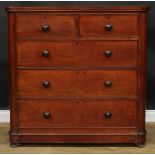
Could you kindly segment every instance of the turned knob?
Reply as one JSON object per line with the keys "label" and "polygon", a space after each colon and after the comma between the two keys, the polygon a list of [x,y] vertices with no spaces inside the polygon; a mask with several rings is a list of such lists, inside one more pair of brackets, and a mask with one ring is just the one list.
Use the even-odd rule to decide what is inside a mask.
{"label": "turned knob", "polygon": [[107,24],[105,27],[105,30],[110,32],[111,30],[112,32],[112,25],[111,24]]}
{"label": "turned knob", "polygon": [[112,52],[110,50],[106,50],[105,53],[106,58],[107,57],[111,57],[112,56]]}
{"label": "turned knob", "polygon": [[112,86],[112,82],[110,81],[105,81],[105,87],[111,87]]}
{"label": "turned knob", "polygon": [[44,57],[49,57],[49,52],[46,50],[44,50],[42,54]]}
{"label": "turned knob", "polygon": [[43,115],[45,119],[49,119],[51,115],[50,112],[44,112]]}
{"label": "turned knob", "polygon": [[109,111],[105,112],[105,116],[104,114],[105,118],[111,118],[112,117],[112,113]]}
{"label": "turned knob", "polygon": [[42,28],[43,33],[44,32],[48,32],[49,30],[49,26],[47,25],[43,25]]}
{"label": "turned knob", "polygon": [[48,88],[50,85],[48,81],[44,81],[43,83],[43,87],[46,88]]}

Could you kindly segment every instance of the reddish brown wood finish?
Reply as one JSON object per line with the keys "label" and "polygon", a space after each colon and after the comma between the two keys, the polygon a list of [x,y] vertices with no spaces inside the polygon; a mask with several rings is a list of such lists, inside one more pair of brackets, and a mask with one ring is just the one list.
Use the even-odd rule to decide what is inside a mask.
{"label": "reddish brown wood finish", "polygon": [[[113,15],[108,15],[108,14],[106,15],[94,15],[80,16],[80,24],[79,28],[80,28],[79,32],[81,37],[88,36],[109,36],[133,36],[137,35],[138,29],[137,30],[138,26],[137,28],[138,21],[138,17],[135,15],[126,15],[120,14],[122,15],[117,14]],[[107,24],[111,24],[112,25],[112,29],[110,32],[105,29],[105,27]]]}
{"label": "reddish brown wood finish", "polygon": [[[75,34],[75,27],[76,29],[75,21],[75,17],[70,15],[71,16],[55,16],[44,14],[20,14],[16,16],[16,31],[18,36],[27,36],[25,37],[33,36],[38,37],[38,36],[43,37],[54,36],[54,37],[63,36],[61,37],[68,36],[72,36],[72,38]],[[48,32],[44,32],[42,29],[42,25],[43,26],[46,25],[49,27],[49,31]]]}
{"label": "reddish brown wood finish", "polygon": [[[31,70],[27,71],[23,70],[19,70],[21,71],[18,71],[18,80],[17,84],[18,90],[18,94],[19,98],[22,97],[29,97],[33,98],[38,97],[43,99],[48,97],[67,98],[77,98],[94,97],[98,98],[99,97],[122,96],[136,96],[137,94],[137,72],[135,71],[128,71],[124,70],[120,71],[116,70],[110,70],[100,71],[102,70],[94,71],[64,71],[58,70],[54,71],[46,70]],[[49,86],[48,88],[44,88],[43,84],[44,80],[49,82]],[[106,87],[105,84],[106,81],[111,81],[112,84],[111,87]]]}
{"label": "reddish brown wood finish", "polygon": [[[145,109],[146,87],[146,13],[149,8],[144,6],[96,7],[77,6],[67,7],[64,6],[60,7],[11,7],[7,8],[8,13],[9,39],[10,86],[10,102],[11,120],[10,141],[12,144],[27,143],[134,143],[138,145],[145,143],[146,134],[145,127]],[[109,32],[104,29],[106,24],[113,25]],[[43,56],[42,52],[47,49],[50,57]],[[113,53],[108,57],[104,53],[109,50]],[[51,85],[47,88],[47,82],[43,84],[47,80]],[[49,27],[48,32],[46,27],[42,30],[43,25]],[[111,118],[105,118],[105,112],[106,116]]]}
{"label": "reddish brown wood finish", "polygon": [[[45,128],[49,127],[50,128],[55,127],[59,128],[66,127],[70,128],[71,127],[81,127],[79,128],[88,127],[94,128],[97,127],[136,127],[136,121],[137,123],[136,116],[137,110],[135,107],[137,103],[135,102],[137,101],[125,101],[120,100],[114,101],[108,100],[110,101],[104,100],[105,101],[97,100],[89,100],[91,101],[83,100],[51,100],[53,101],[48,100],[42,101],[44,100],[21,100],[18,104],[18,112],[19,128],[24,128],[28,127],[37,128]],[[44,112],[50,112],[50,118],[44,118]],[[111,112],[112,115],[111,118],[106,118],[105,115],[106,112]],[[128,107],[128,112],[126,112],[126,107]],[[27,117],[27,116],[31,116],[32,117]]]}
{"label": "reddish brown wood finish", "polygon": [[145,12],[149,10],[149,7],[147,6],[101,6],[103,5],[97,6],[86,6],[82,5],[80,6],[53,6],[47,7],[49,6],[36,7],[32,7],[28,6],[24,7],[20,6],[20,7],[11,6],[6,8],[6,11],[9,12],[26,12],[30,13],[35,12],[66,12],[84,12],[123,12],[121,13],[128,12]]}
{"label": "reddish brown wood finish", "polygon": [[[89,67],[87,66],[96,67],[104,66],[119,67],[137,67],[137,52],[138,46],[137,41],[81,41],[77,42],[69,41],[64,42],[52,41],[54,42],[48,41],[24,41],[25,42],[21,41],[18,42],[17,51],[17,64],[18,66],[37,67],[44,67],[51,66],[64,67],[62,66],[71,67],[80,67],[81,65],[84,67]],[[48,56],[46,57],[42,54],[45,50],[49,52]],[[110,50],[112,54],[108,57],[105,52],[107,51]]]}
{"label": "reddish brown wood finish", "polygon": [[10,99],[9,97],[10,103],[10,132],[15,133],[17,132],[17,117],[16,119],[17,108],[18,108],[16,104],[16,81],[15,83],[16,77],[16,62],[15,45],[15,30],[14,32],[15,24],[15,14],[9,14],[8,19],[8,25],[10,28],[8,34],[9,51],[8,60],[9,58],[9,69],[10,91]]}

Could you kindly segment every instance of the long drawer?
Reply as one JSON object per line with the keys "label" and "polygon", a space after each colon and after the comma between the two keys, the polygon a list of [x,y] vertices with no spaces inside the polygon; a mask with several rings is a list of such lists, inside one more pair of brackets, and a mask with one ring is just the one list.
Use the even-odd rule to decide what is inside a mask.
{"label": "long drawer", "polygon": [[18,75],[17,85],[18,89],[18,96],[21,97],[29,97],[33,98],[38,97],[40,98],[55,97],[61,98],[66,97],[74,97],[72,98],[79,97],[102,97],[107,96],[105,97],[116,96],[137,96],[137,72],[134,70],[96,70],[78,71],[52,70],[19,70],[17,71]]}
{"label": "long drawer", "polygon": [[35,67],[33,66],[42,67],[56,66],[59,67],[65,66],[74,67],[88,67],[86,66],[94,67],[105,66],[122,67],[120,66],[136,67],[137,65],[137,50],[138,46],[137,41],[82,41],[78,42],[66,41],[62,42],[54,41],[19,41],[17,45],[17,64],[18,66],[22,66]]}
{"label": "long drawer", "polygon": [[26,127],[24,128],[30,127],[34,128],[45,127],[43,128],[52,127],[88,127],[135,127],[136,125],[137,118],[136,117],[137,114],[136,101],[117,100],[113,101],[109,100],[93,100],[89,101],[85,100],[19,100],[18,103],[18,114],[17,112],[19,127],[22,128]]}

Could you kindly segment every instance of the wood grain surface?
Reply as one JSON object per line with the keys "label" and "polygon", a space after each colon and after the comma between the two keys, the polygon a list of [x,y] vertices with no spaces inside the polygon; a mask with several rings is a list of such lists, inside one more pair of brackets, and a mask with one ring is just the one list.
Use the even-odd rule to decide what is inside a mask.
{"label": "wood grain surface", "polygon": [[[87,127],[88,129],[83,129],[83,134],[86,134],[87,130],[89,131],[89,128],[93,128],[98,127],[106,128],[119,127],[125,128],[126,127],[136,127],[136,118],[137,112],[136,105],[136,101],[123,101],[118,100],[116,101],[108,100],[103,101],[99,100],[90,101],[68,100],[62,101],[64,100],[45,100],[47,101],[41,100],[22,100],[18,102],[18,106],[19,108],[18,113],[19,127],[26,128],[26,127],[39,128],[50,128],[55,127],[60,128],[64,127],[71,128],[76,127],[80,128]],[[50,117],[45,119],[44,115],[45,111],[50,113]],[[105,115],[106,111],[111,113],[111,117],[106,119]],[[77,134],[73,132],[75,131],[70,131],[70,135],[71,133]],[[126,107],[128,107],[128,112],[126,112]],[[99,129],[96,133],[96,134],[99,133]],[[82,129],[79,129],[81,132],[82,133]],[[27,117],[27,116],[31,116],[32,117]],[[115,108],[117,105],[117,109]],[[57,133],[56,130],[55,133]],[[52,129],[51,132],[52,134]]]}
{"label": "wood grain surface", "polygon": [[[18,73],[18,79],[17,83],[18,91],[18,96],[21,97],[40,97],[44,99],[48,97],[56,97],[61,98],[66,97],[71,98],[90,97],[97,97],[95,98],[101,97],[120,96],[137,96],[137,73],[136,71],[128,70],[107,70],[101,71],[103,70],[81,71],[72,71],[50,70],[20,70],[16,73]],[[49,84],[49,87],[47,88],[44,87],[43,84],[46,80]],[[107,81],[111,82],[111,86],[106,88],[105,84]]]}
{"label": "wood grain surface", "polygon": [[[27,15],[29,14],[21,14],[16,16],[16,31],[18,36],[23,36],[27,37],[31,36],[35,36],[35,37],[39,36],[43,37],[52,36],[58,37],[56,36],[74,36],[75,34],[75,27],[76,29],[75,21],[75,17],[73,16],[55,16],[44,14],[42,15],[38,14]],[[49,31],[48,32],[44,32],[42,29],[42,25],[43,26],[46,25],[49,27]]]}
{"label": "wood grain surface", "polygon": [[[137,35],[138,29],[137,31],[138,17],[136,16],[130,15],[122,15],[124,14],[119,15],[115,14],[116,15],[90,15],[80,16],[80,20],[79,22],[80,26],[79,31],[81,37],[86,36],[108,36],[106,37],[111,36],[115,37],[126,36],[133,36]],[[107,31],[106,32],[105,27],[107,24],[111,24],[112,25],[112,29],[111,31]]]}
{"label": "wood grain surface", "polygon": [[[45,67],[54,66],[61,67],[61,68],[65,66],[72,67],[78,67],[83,66],[83,68],[88,67],[99,67],[103,66],[108,67],[137,67],[137,56],[138,42],[136,41],[76,41],[78,42],[70,41],[66,41],[62,42],[56,41],[46,41],[43,40],[39,41],[19,41],[17,44],[17,65],[19,66],[32,67]],[[43,54],[44,51],[48,51],[48,55],[46,58]],[[110,51],[112,55],[108,56],[106,55],[106,51]]]}

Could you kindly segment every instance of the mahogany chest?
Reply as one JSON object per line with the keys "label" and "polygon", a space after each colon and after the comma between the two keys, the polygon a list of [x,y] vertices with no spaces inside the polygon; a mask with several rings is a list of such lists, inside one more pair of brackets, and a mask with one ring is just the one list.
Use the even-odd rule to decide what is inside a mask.
{"label": "mahogany chest", "polygon": [[10,103],[11,119],[10,140],[11,144],[16,145],[24,143],[133,143],[139,145],[144,144],[146,136],[145,125],[145,110],[146,88],[146,13],[149,7],[143,6],[130,6],[108,7],[98,6],[94,7],[78,6],[62,6],[60,7],[10,7],[6,8],[8,15],[9,39],[10,86]]}

